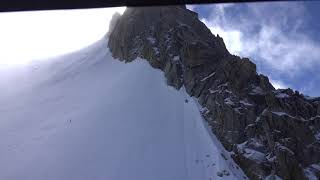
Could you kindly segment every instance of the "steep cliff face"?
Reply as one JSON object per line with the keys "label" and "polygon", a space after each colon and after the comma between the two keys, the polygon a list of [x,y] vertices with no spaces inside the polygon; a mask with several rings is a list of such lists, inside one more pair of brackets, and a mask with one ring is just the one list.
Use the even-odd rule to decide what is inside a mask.
{"label": "steep cliff face", "polygon": [[108,46],[114,57],[122,61],[129,62],[139,57],[146,59],[152,67],[157,68],[163,71],[169,85],[179,89],[184,86],[189,95],[196,97],[205,110],[202,113],[214,132],[225,147],[231,152],[234,159],[242,168],[251,179],[260,179],[275,174],[285,179],[305,179],[312,176],[320,177],[320,123],[320,98],[307,98],[298,92],[290,89],[275,90],[266,76],[257,74],[256,65],[246,58],[240,58],[229,53],[221,37],[213,35],[207,27],[198,19],[198,15],[182,6],[172,6],[168,7],[153,7],[127,8],[123,15],[114,22],[109,38]]}

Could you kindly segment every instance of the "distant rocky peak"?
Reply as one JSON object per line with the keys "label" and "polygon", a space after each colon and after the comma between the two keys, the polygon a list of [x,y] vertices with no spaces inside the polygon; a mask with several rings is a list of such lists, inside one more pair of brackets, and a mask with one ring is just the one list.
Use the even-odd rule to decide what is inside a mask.
{"label": "distant rocky peak", "polygon": [[[161,46],[181,46],[185,43],[195,44],[200,42],[209,47],[214,47],[222,53],[227,53],[223,40],[214,36],[206,26],[200,21],[199,22],[197,13],[191,11],[185,8],[185,6],[165,6],[161,7],[148,7],[128,8],[120,18],[116,26],[117,31],[113,31],[110,37],[109,46],[111,48],[115,47],[114,43],[121,46],[125,48],[134,49],[137,45],[138,41],[143,44],[147,43],[154,47],[154,54],[157,54],[156,48],[160,50]],[[132,60],[136,58],[137,54],[133,51],[129,52],[124,50],[122,54],[119,49],[114,49],[114,56],[124,60]],[[120,40],[120,41],[114,42],[113,39]]]}
{"label": "distant rocky peak", "polygon": [[121,17],[121,14],[117,12],[115,13],[114,13],[111,20],[109,24],[109,28],[107,34],[108,37],[113,31],[113,30],[117,23]]}

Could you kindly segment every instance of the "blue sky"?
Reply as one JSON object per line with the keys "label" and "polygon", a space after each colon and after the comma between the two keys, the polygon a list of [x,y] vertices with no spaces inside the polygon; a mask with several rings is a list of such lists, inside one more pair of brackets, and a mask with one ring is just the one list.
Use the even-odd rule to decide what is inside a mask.
{"label": "blue sky", "polygon": [[257,64],[258,72],[267,75],[272,82],[276,87],[287,88],[289,87],[311,96],[320,96],[320,33],[320,24],[318,19],[320,18],[320,2],[314,1],[303,1],[299,2],[274,2],[252,3],[218,4],[196,5],[188,6],[188,8],[199,13],[199,17],[209,28],[214,34],[218,34],[223,37],[229,51],[234,54],[244,57],[248,57]]}

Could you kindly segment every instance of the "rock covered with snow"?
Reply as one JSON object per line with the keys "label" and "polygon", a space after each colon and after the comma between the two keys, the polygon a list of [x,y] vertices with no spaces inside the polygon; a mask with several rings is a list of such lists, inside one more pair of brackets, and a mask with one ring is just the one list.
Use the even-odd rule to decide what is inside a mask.
{"label": "rock covered with snow", "polygon": [[213,35],[207,27],[198,19],[198,15],[182,6],[163,6],[161,7],[150,7],[128,8],[115,24],[114,28],[110,35],[108,45],[114,57],[122,61],[129,62],[139,57],[146,59],[155,68],[161,69],[164,73],[168,84],[178,89],[184,86],[188,94],[197,98],[202,107],[206,110],[201,113],[221,142],[229,151],[233,151],[233,157],[250,178],[257,179],[274,176],[286,179],[303,179],[307,177],[303,170],[307,167],[320,162],[320,140],[316,138],[320,131],[320,98],[309,98],[292,89],[275,90],[266,76],[257,74],[256,65],[247,58],[240,58],[229,53],[221,37]]}

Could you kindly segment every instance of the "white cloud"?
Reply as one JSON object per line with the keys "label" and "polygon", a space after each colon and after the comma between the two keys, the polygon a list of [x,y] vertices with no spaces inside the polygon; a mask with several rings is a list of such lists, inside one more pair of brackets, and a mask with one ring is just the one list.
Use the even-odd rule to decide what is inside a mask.
{"label": "white cloud", "polygon": [[243,35],[241,31],[235,30],[226,30],[221,27],[222,26],[213,25],[212,22],[208,21],[205,19],[201,19],[202,22],[206,24],[212,33],[216,35],[218,34],[221,37],[223,37],[223,39],[229,52],[233,54],[237,54],[237,55],[241,54],[242,51],[243,53],[243,48],[242,37]]}
{"label": "white cloud", "polygon": [[[294,76],[306,70],[315,66],[320,65],[319,56],[320,58],[320,44],[314,41],[305,34],[297,32],[303,25],[304,20],[303,18],[306,12],[305,8],[301,4],[287,3],[274,3],[251,3],[245,4],[247,11],[247,16],[243,16],[242,12],[233,12],[233,14],[227,14],[228,8],[232,8],[241,5],[235,4],[226,4],[210,5],[211,11],[210,17],[202,20],[214,34],[219,34],[224,40],[227,47],[230,52],[237,55],[249,57],[258,64],[266,65],[271,67],[272,71],[290,76]],[[252,28],[256,28],[254,33],[252,33]]]}
{"label": "white cloud", "polygon": [[81,10],[64,10],[44,11],[24,12],[0,13],[0,22],[1,26],[0,31],[0,67],[3,66],[21,64],[25,64],[37,59],[44,59],[78,50],[93,43],[103,37],[107,33],[110,19],[115,12],[123,13],[126,7],[119,7],[117,8],[83,9]]}
{"label": "white cloud", "polygon": [[194,11],[195,6],[193,5],[186,5],[186,8],[192,11]]}
{"label": "white cloud", "polygon": [[289,86],[281,81],[279,80],[277,80],[269,79],[271,83],[274,87],[274,88],[279,89],[284,89],[289,88]]}

